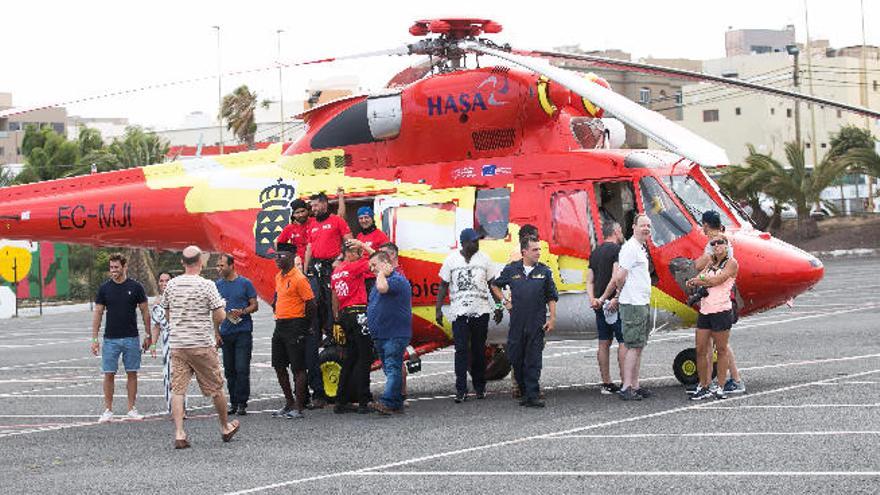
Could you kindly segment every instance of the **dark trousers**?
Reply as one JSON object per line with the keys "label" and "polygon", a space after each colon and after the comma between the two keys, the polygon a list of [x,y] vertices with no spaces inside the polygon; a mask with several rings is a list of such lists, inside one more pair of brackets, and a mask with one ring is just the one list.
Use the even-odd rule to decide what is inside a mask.
{"label": "dark trousers", "polygon": [[537,400],[539,396],[539,383],[542,365],[542,357],[544,345],[544,332],[540,325],[533,328],[525,328],[521,326],[512,326],[508,334],[507,351],[516,379],[524,398]]}
{"label": "dark trousers", "polygon": [[310,272],[316,275],[308,277],[316,301],[317,311],[312,321],[312,334],[306,338],[306,366],[308,385],[313,396],[324,400],[325,396],[323,384],[323,378],[319,364],[319,350],[325,331],[329,332],[332,327],[332,310],[330,297],[329,280],[325,267],[330,265],[326,262],[316,261],[312,263],[313,268]]}
{"label": "dark trousers", "polygon": [[247,404],[250,392],[250,367],[253,345],[253,337],[251,332],[243,332],[222,336],[223,343],[222,348],[224,370],[231,404]]}
{"label": "dark trousers", "polygon": [[469,316],[460,316],[452,322],[452,328],[454,341],[455,357],[456,393],[461,394],[467,394],[467,373],[469,368],[475,392],[484,392],[486,384],[485,375],[486,364],[485,359],[485,348],[488,330],[489,314],[484,314],[477,317]]}
{"label": "dark trousers", "polygon": [[345,332],[346,338],[345,356],[342,365],[337,394],[337,404],[345,404],[356,401],[365,406],[371,400],[370,387],[370,370],[373,359],[373,342],[368,332],[363,331],[363,327],[359,319],[365,319],[365,310],[355,311],[347,311],[343,309],[340,319],[341,326]]}

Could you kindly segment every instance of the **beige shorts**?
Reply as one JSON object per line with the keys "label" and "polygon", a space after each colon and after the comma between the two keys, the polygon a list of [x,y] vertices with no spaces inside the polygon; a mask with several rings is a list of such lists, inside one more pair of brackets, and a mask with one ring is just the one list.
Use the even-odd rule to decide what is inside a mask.
{"label": "beige shorts", "polygon": [[172,392],[176,395],[185,395],[193,374],[195,374],[199,387],[205,397],[215,397],[222,394],[224,382],[217,348],[209,347],[199,347],[195,348],[177,348],[171,350],[171,384]]}

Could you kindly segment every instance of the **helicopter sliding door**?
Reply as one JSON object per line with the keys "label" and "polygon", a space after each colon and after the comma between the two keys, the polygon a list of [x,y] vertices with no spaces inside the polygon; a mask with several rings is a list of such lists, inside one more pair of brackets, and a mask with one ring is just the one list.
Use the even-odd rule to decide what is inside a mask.
{"label": "helicopter sliding door", "polygon": [[588,184],[578,183],[569,185],[557,185],[549,188],[550,222],[550,232],[548,238],[551,253],[556,255],[558,266],[558,278],[557,282],[559,290],[582,292],[586,290],[586,281],[587,261],[592,250],[596,246],[597,236],[593,221],[594,202],[590,196]]}

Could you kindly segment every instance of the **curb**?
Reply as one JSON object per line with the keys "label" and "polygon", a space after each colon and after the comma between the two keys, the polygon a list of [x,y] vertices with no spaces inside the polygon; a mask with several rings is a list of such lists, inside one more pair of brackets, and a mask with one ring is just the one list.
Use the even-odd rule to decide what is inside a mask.
{"label": "curb", "polygon": [[854,258],[871,257],[880,255],[880,250],[867,248],[859,248],[857,249],[842,249],[826,251],[814,251],[809,254],[821,259],[835,259]]}

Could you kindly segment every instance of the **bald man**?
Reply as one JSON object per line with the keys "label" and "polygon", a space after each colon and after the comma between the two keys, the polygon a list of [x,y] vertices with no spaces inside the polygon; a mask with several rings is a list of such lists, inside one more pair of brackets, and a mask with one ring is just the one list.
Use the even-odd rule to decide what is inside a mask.
{"label": "bald man", "polygon": [[169,328],[169,346],[171,350],[172,370],[172,414],[175,425],[175,450],[191,447],[183,427],[185,393],[194,373],[204,396],[212,398],[219,420],[222,440],[228,443],[240,428],[239,420],[227,421],[226,396],[223,389],[224,381],[217,349],[222,343],[218,326],[226,318],[225,304],[214,283],[200,276],[203,263],[201,250],[196,246],[188,246],[182,253],[181,260],[185,273],[169,281],[159,303],[165,310]]}

